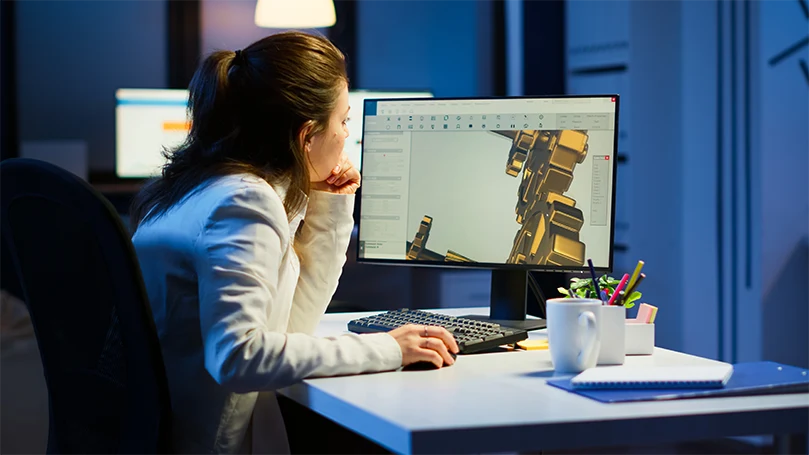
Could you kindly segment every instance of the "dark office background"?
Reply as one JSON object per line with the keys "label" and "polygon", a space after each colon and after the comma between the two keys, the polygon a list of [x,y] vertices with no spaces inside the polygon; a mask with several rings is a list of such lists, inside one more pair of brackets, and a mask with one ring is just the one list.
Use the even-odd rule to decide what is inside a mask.
{"label": "dark office background", "polygon": [[16,30],[14,16],[14,2],[2,2],[0,6],[0,88],[2,92],[2,98],[0,102],[2,106],[2,116],[0,116],[0,134],[1,140],[0,159],[5,159],[16,155],[18,147],[18,128],[16,107],[17,103],[16,96],[16,86],[14,65],[16,50],[15,40]]}
{"label": "dark office background", "polygon": [[[352,87],[375,89],[431,89],[436,96],[539,95],[618,92],[622,95],[616,201],[615,275],[629,271],[639,258],[645,261],[644,301],[658,305],[657,345],[732,362],[765,359],[809,367],[809,295],[806,291],[809,275],[809,51],[807,0],[759,1],[611,1],[394,1],[336,1],[337,26],[324,31],[346,52]],[[253,26],[254,0],[118,1],[2,1],[0,12],[2,96],[2,159],[19,155],[22,145],[39,141],[80,141],[86,145],[89,179],[123,209],[133,187],[114,178],[114,93],[117,88],[185,87],[200,56],[214,49],[238,49],[273,31]],[[488,303],[488,273],[359,265],[350,259],[335,300],[346,308],[477,306]],[[3,289],[15,288],[3,261]],[[568,277],[544,276],[552,294],[554,281]]]}
{"label": "dark office background", "polygon": [[[617,92],[622,94],[616,230],[616,273],[629,269],[637,258],[648,262],[647,299],[662,307],[658,337],[662,344],[728,360],[771,355],[805,360],[806,350],[787,355],[778,340],[787,321],[806,321],[806,295],[791,285],[807,275],[806,126],[806,1],[749,2],[493,1],[377,1],[335,2],[339,17],[336,27],[324,31],[347,53],[353,88],[430,89],[438,96],[461,96]],[[87,145],[89,177],[125,208],[129,186],[116,188],[114,174],[114,89],[121,87],[185,87],[201,54],[219,48],[236,49],[272,31],[252,25],[254,1],[207,1],[170,2],[8,1],[2,7],[3,158],[19,154],[20,144],[78,139]],[[405,306],[461,305],[486,298],[485,272],[444,272],[351,265],[337,298],[359,306],[372,307],[379,302]],[[360,286],[359,281],[378,275],[388,279],[378,290]],[[798,317],[783,318],[782,310]]]}
{"label": "dark office background", "polygon": [[[806,3],[798,0],[774,2],[617,2],[377,1],[337,2],[338,24],[326,33],[346,52],[354,88],[430,89],[438,96],[620,92],[624,97],[621,120],[616,231],[616,271],[626,271],[637,258],[646,259],[648,266],[647,297],[662,308],[659,337],[662,344],[724,358],[759,357],[768,349],[762,341],[779,335],[780,320],[804,321],[806,317],[782,318],[780,310],[806,315],[806,294],[790,287],[791,277],[806,277],[806,40]],[[17,155],[21,143],[49,140],[82,140],[87,146],[91,183],[114,183],[114,90],[120,87],[185,87],[201,54],[217,48],[238,48],[270,31],[252,25],[253,1],[193,1],[173,2],[3,1],[3,158]],[[401,301],[392,300],[383,287],[376,291],[345,285],[337,295],[365,307],[377,300],[404,305],[463,304],[471,298],[485,299],[485,285],[455,297],[441,288],[468,289],[480,272],[442,272],[356,266],[357,273],[391,275]],[[691,335],[691,330],[716,335],[708,341]],[[112,185],[102,186],[116,200],[123,200]],[[771,347],[774,356],[784,349]]]}

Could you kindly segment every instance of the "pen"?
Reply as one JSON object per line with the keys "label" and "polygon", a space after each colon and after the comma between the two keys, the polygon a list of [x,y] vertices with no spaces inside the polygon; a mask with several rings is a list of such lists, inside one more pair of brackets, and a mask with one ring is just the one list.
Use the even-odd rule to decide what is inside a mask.
{"label": "pen", "polygon": [[632,283],[625,292],[625,296],[627,296],[627,297],[632,294],[639,285],[641,281],[647,276],[643,273],[641,273],[637,280],[636,280],[633,285]]}
{"label": "pen", "polygon": [[629,274],[624,274],[619,284],[615,289],[608,303],[608,305],[613,305],[613,304],[616,300],[621,290],[626,284],[629,279]]}
{"label": "pen", "polygon": [[637,280],[636,281],[633,288],[633,291],[638,288],[640,284],[646,277],[645,273],[641,273]]}
{"label": "pen", "polygon": [[[598,280],[596,275],[595,272],[592,260],[588,258],[588,263],[595,292],[595,294],[597,297],[602,295],[599,287],[597,282]],[[605,300],[602,296],[601,301]]]}
{"label": "pen", "polygon": [[633,273],[630,279],[629,283],[627,287],[628,289],[632,288],[636,284],[636,280],[638,279],[640,272],[644,265],[644,261],[640,260],[639,260]]}

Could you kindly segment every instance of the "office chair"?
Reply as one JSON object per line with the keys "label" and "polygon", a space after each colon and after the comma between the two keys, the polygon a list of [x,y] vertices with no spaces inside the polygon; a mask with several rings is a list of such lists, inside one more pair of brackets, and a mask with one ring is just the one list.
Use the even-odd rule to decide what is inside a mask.
{"label": "office chair", "polygon": [[4,241],[0,241],[0,289],[14,297],[20,299],[22,296],[22,290],[19,284],[19,279],[16,274],[13,263],[8,254],[2,254],[7,250]]}
{"label": "office chair", "polygon": [[49,398],[48,453],[157,453],[170,451],[169,443],[170,405],[168,387],[158,340],[135,252],[125,228],[108,201],[90,186],[69,172],[48,163],[29,159],[9,159],[0,163],[0,219],[6,254],[10,254],[20,280],[24,299],[30,313],[40,352]]}

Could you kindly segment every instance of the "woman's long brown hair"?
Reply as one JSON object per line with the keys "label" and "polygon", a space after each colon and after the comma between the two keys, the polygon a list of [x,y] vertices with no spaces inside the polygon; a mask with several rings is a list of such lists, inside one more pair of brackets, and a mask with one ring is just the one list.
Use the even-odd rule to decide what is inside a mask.
{"label": "woman's long brown hair", "polygon": [[163,215],[173,206],[212,177],[242,173],[253,174],[271,183],[281,183],[288,187],[284,205],[288,215],[293,216],[303,205],[310,186],[307,159],[298,135],[306,122],[314,122],[309,137],[325,130],[340,93],[347,81],[344,56],[331,42],[322,37],[299,32],[285,32],[263,38],[237,53],[233,51],[217,51],[208,56],[196,71],[189,88],[190,131],[184,143],[175,149],[163,152],[167,159],[162,171],[162,176],[147,183],[132,201],[130,214],[133,231],[144,221]]}

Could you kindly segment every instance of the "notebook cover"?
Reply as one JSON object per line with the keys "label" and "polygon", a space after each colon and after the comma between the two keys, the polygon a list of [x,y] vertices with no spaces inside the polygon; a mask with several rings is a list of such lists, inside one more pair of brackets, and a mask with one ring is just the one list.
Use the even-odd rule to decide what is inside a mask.
{"label": "notebook cover", "polygon": [[804,393],[809,392],[809,370],[772,362],[747,362],[735,364],[733,368],[733,373],[724,388],[688,389],[574,389],[571,383],[572,377],[546,380],[548,384],[573,393],[605,403],[663,400],[731,396],[748,396],[787,393]]}

